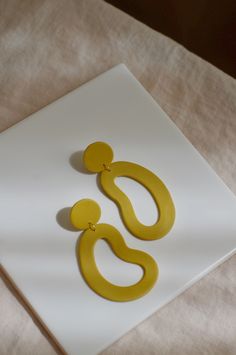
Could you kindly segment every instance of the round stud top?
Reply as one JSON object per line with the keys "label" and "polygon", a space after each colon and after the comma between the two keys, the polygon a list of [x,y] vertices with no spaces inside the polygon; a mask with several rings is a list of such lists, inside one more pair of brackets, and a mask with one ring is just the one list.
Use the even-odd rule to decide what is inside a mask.
{"label": "round stud top", "polygon": [[80,230],[84,230],[90,228],[93,230],[94,226],[99,220],[101,215],[101,211],[100,207],[94,200],[88,199],[84,199],[75,203],[70,212],[70,218],[72,225],[76,228]]}
{"label": "round stud top", "polygon": [[109,164],[112,162],[113,158],[113,152],[111,147],[107,144],[103,142],[97,142],[90,144],[86,149],[83,156],[83,160],[86,167],[89,171],[98,173],[109,167]]}

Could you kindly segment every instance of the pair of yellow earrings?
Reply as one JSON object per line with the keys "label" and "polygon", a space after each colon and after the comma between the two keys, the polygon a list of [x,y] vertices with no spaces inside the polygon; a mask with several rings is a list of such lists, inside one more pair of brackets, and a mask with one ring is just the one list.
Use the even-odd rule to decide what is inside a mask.
{"label": "pair of yellow earrings", "polygon": [[[84,230],[83,234],[80,238],[78,252],[78,258],[82,275],[87,283],[96,293],[105,298],[114,301],[130,301],[141,297],[151,290],[155,283],[158,277],[158,267],[154,259],[147,253],[129,248],[126,244],[122,236],[117,229],[108,224],[97,224],[101,215],[101,211],[99,206],[95,201],[88,199],[84,199],[77,202],[71,209],[70,216],[71,222],[76,229]],[[88,146],[84,152],[83,159],[86,168],[91,172],[100,173],[100,179],[101,185],[104,191],[119,207],[123,221],[129,231],[135,236],[144,240],[150,240],[159,239],[165,236],[173,226],[175,218],[175,208],[170,194],[164,183],[153,173],[140,165],[128,162],[112,162],[113,158],[113,152],[110,146],[103,142],[96,142]],[[111,283],[102,276],[97,267],[94,256],[94,251],[95,243],[100,239],[105,239],[111,247],[116,256],[125,261],[131,263],[141,266],[143,270],[143,275],[140,281],[133,285],[129,286],[118,286]],[[159,212],[159,217],[154,225],[147,226],[139,222],[129,199],[114,182],[114,179],[121,176],[131,178],[142,184],[151,194],[155,202]]]}

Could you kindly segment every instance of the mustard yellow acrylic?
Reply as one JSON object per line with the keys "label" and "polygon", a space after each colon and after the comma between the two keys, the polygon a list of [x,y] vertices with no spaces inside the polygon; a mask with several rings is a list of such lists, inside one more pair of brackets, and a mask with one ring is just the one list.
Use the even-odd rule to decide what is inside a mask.
{"label": "mustard yellow acrylic", "polygon": [[[100,217],[100,206],[93,200],[86,199],[78,202],[72,207],[70,216],[72,224],[77,228],[85,230],[80,238],[76,252],[81,272],[85,280],[92,290],[101,296],[109,300],[122,302],[135,300],[143,296],[152,289],[158,277],[158,266],[152,257],[145,252],[129,248],[126,244],[122,236],[116,228],[108,224],[97,224]],[[130,286],[119,286],[111,283],[104,278],[97,267],[94,255],[94,249],[96,242],[101,239],[103,239],[109,244],[115,255],[124,261],[129,263],[136,264],[143,269],[143,276],[138,282]]]}
{"label": "mustard yellow acrylic", "polygon": [[[90,171],[100,173],[100,180],[102,188],[109,198],[111,198],[119,207],[122,219],[128,230],[135,236],[144,240],[153,240],[162,238],[170,231],[174,223],[175,217],[175,208],[170,194],[164,183],[153,173],[144,167],[134,163],[122,161],[112,163],[113,157],[113,152],[111,147],[107,144],[103,142],[96,142],[89,145],[85,150],[83,158],[86,168]],[[137,218],[131,202],[127,196],[115,183],[115,179],[122,176],[130,178],[135,180],[142,185],[149,191],[153,198],[159,213],[159,216],[156,222],[152,225],[148,226],[141,223]]]}

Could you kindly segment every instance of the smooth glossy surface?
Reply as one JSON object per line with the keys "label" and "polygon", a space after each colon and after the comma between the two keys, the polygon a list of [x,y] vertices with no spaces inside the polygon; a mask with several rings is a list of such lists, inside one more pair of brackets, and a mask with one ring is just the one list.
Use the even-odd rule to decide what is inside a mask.
{"label": "smooth glossy surface", "polygon": [[[153,240],[162,238],[170,231],[174,223],[175,217],[175,208],[169,192],[164,183],[155,175],[150,171],[139,165],[127,162],[115,162],[110,165],[110,171],[104,170],[101,174],[100,178],[102,186],[107,195],[117,203],[120,209],[121,216],[126,226],[133,235],[144,240]],[[159,217],[153,225],[148,226],[139,222],[137,218],[131,202],[129,199],[115,183],[115,178],[120,177],[120,176],[132,178],[144,186],[151,194],[155,202],[159,212]]]}
{"label": "smooth glossy surface", "polygon": [[[113,152],[111,147],[107,144],[102,142],[97,142],[89,145],[85,150],[83,160],[87,169],[93,172],[101,172],[100,177],[101,185],[106,194],[119,206],[123,221],[130,232],[135,236],[144,240],[153,240],[163,238],[171,229],[174,223],[175,217],[175,208],[170,194],[164,183],[153,173],[144,167],[134,163],[123,161],[112,163]],[[149,226],[145,225],[138,220],[131,202],[128,197],[115,183],[115,179],[122,176],[130,178],[135,180],[145,187],[151,194],[155,203],[159,213],[159,217],[155,223]]]}
{"label": "smooth glossy surface", "polygon": [[[96,224],[99,220],[101,213],[100,207],[94,200],[88,199],[84,199],[75,203],[71,210],[70,216],[71,222],[75,228],[86,230],[80,238],[76,252],[81,272],[85,280],[92,290],[101,296],[112,301],[130,301],[142,297],[152,289],[158,277],[158,268],[156,263],[150,255],[139,250],[132,249],[127,246],[122,236],[117,229],[110,225],[106,224]],[[112,284],[103,277],[97,267],[94,254],[94,249],[96,242],[103,238],[110,246],[117,257],[126,262],[139,265],[143,270],[143,275],[140,281],[130,286],[120,286]]]}
{"label": "smooth glossy surface", "polygon": [[[112,301],[124,302],[125,301],[132,301],[145,295],[152,289],[156,282],[158,275],[158,268],[154,259],[148,254],[140,250],[132,249],[128,247],[119,231],[112,226],[107,224],[98,224],[94,231],[90,229],[87,229],[80,238],[77,251],[78,259],[81,271],[86,281],[92,290],[101,296]],[[140,281],[139,281],[133,285],[127,286],[121,286],[115,285],[106,280],[101,274],[97,266],[94,256],[94,249],[96,242],[100,239],[104,239],[110,246],[115,255],[125,262],[136,264],[143,268],[143,276]]]}
{"label": "smooth glossy surface", "polygon": [[110,146],[107,144],[103,142],[97,142],[90,144],[86,149],[83,157],[84,163],[87,169],[92,172],[100,172],[105,169],[108,168],[109,170],[109,164],[112,162],[113,158],[113,152]]}
{"label": "smooth glossy surface", "polygon": [[70,219],[73,226],[78,229],[81,230],[87,229],[91,226],[95,225],[99,220],[101,215],[101,211],[100,207],[94,200],[88,199],[84,199],[75,203],[71,209],[70,215]]}

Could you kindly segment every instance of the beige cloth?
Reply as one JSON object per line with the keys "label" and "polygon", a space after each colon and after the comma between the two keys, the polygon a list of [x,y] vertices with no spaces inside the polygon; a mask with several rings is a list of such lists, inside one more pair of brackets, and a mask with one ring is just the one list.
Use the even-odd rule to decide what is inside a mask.
{"label": "beige cloth", "polygon": [[[211,65],[202,60],[171,40],[154,31],[100,0],[10,0],[0,0],[0,129],[3,130],[102,72],[121,62],[127,66],[184,133],[231,189],[236,193],[236,81]],[[236,256],[234,256],[148,319],[131,331],[102,354],[192,354],[236,354]],[[56,353],[21,305],[2,281],[0,287],[0,355],[23,354],[46,355]]]}

